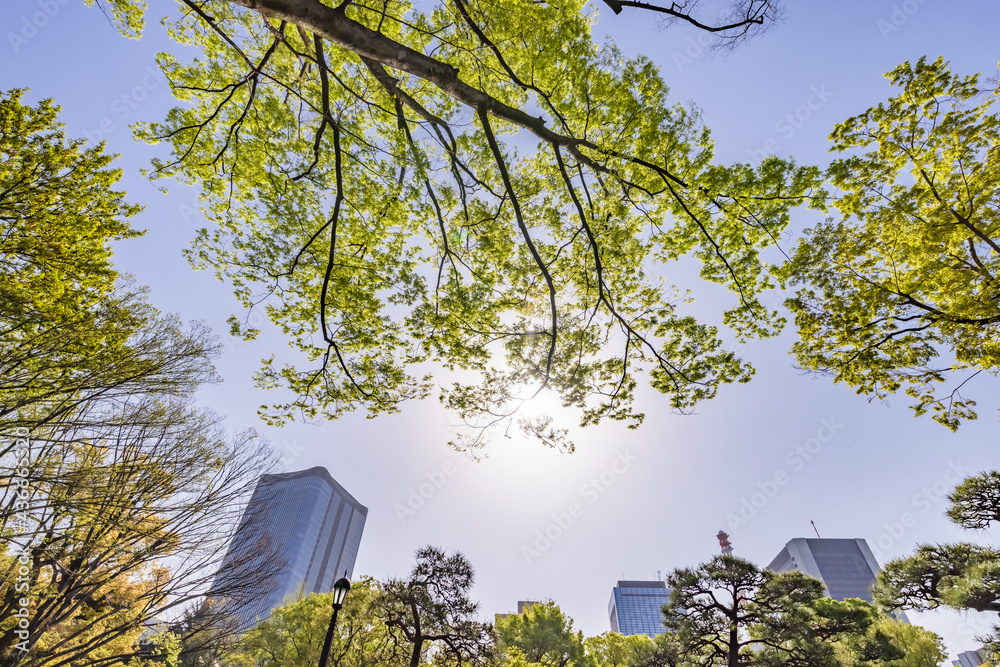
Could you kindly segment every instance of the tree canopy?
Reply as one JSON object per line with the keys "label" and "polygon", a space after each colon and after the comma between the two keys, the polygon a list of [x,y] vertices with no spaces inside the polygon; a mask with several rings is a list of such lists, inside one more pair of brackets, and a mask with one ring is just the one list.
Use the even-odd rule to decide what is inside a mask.
{"label": "tree canopy", "polygon": [[[610,418],[636,426],[644,416],[632,405],[640,373],[680,412],[715,394],[723,383],[747,381],[754,371],[725,347],[717,325],[696,321],[685,308],[688,285],[672,286],[661,277],[671,263],[691,256],[700,262],[703,279],[726,286],[734,296],[719,319],[736,338],[774,335],[782,321],[757,298],[773,283],[763,251],[788,224],[788,211],[813,189],[818,170],[772,158],[755,167],[714,163],[712,142],[694,107],[669,104],[665,82],[649,58],[626,58],[613,44],[595,45],[583,0],[495,5],[474,0],[444,0],[427,6],[366,0],[327,4],[316,0],[183,1],[167,24],[173,39],[201,50],[190,62],[165,53],[160,62],[181,105],[162,122],[139,126],[142,139],[168,143],[172,155],[155,163],[152,175],[199,186],[208,227],[200,231],[188,256],[230,283],[246,307],[262,307],[301,353],[293,364],[269,359],[256,377],[260,386],[291,389],[291,396],[261,410],[275,424],[303,413],[334,418],[359,407],[372,416],[397,409],[400,401],[428,395],[437,383],[440,398],[468,427],[455,444],[477,446],[490,426],[510,426],[522,402],[548,389],[565,404],[581,410],[583,425]],[[680,6],[608,1],[613,11],[647,11],[709,30],[728,45],[770,26],[779,8],[778,2],[734,2],[731,17],[710,26]],[[518,420],[518,426],[551,446],[572,448],[564,431],[539,418]],[[128,33],[136,2],[116,1]],[[256,332],[233,317],[233,332],[252,338]]]}
{"label": "tree canopy", "polygon": [[902,622],[889,617],[883,617],[876,620],[869,631],[870,636],[880,634],[905,654],[902,658],[886,662],[886,667],[935,667],[941,664],[947,657],[944,649],[944,645],[940,637],[934,633],[920,626]]}
{"label": "tree canopy", "polygon": [[662,647],[663,642],[659,642],[644,635],[624,635],[614,632],[608,632],[597,636],[586,638],[584,642],[587,654],[593,658],[600,667],[673,667],[674,663],[667,660],[661,659]]}
{"label": "tree canopy", "polygon": [[417,667],[429,656],[433,656],[435,664],[448,665],[456,664],[485,665],[492,655],[493,641],[492,627],[477,619],[478,604],[469,595],[474,579],[474,569],[464,555],[458,552],[450,554],[438,548],[427,546],[416,551],[416,563],[407,578],[387,580],[381,587],[381,593],[375,599],[372,612],[381,618],[388,629],[389,641],[404,657],[402,664]]}
{"label": "tree canopy", "polygon": [[962,392],[965,382],[982,373],[997,375],[1000,362],[1000,116],[989,112],[998,89],[980,82],[978,74],[965,77],[952,74],[942,58],[928,63],[923,57],[914,64],[905,63],[886,75],[900,94],[838,125],[831,136],[834,151],[850,155],[833,161],[826,174],[835,192],[828,203],[838,214],[812,229],[798,246],[786,273],[803,286],[789,303],[801,338],[792,347],[798,361],[806,369],[828,373],[872,398],[883,398],[901,390],[911,397],[916,415],[931,412],[936,420],[954,430],[963,419],[976,419],[975,401]]}
{"label": "tree canopy", "polygon": [[[26,478],[28,493],[23,505],[17,502],[19,488],[6,484],[0,496],[0,534],[5,545],[20,547],[0,552],[0,663],[15,664],[24,656],[15,615],[23,598],[30,600],[28,656],[37,666],[121,664],[136,656],[138,640],[153,619],[170,617],[202,598],[240,516],[240,499],[245,498],[268,461],[267,451],[251,433],[229,439],[215,417],[180,401],[167,402],[136,394],[130,409],[103,415],[101,407],[88,404],[90,411],[63,422],[51,422],[32,431],[27,475],[15,471],[6,459],[0,461],[0,478]],[[255,578],[231,587],[229,595],[256,593]],[[18,595],[20,566],[27,572],[29,596]],[[257,571],[264,577],[264,564]]]}
{"label": "tree canopy", "polygon": [[[952,544],[920,544],[913,555],[887,563],[880,574],[875,590],[877,601],[887,608],[924,610],[944,607],[973,612],[1000,612],[1000,550],[990,546],[964,542]],[[964,529],[980,531],[987,528],[1000,518],[997,511],[1000,494],[1000,472],[990,471],[969,478],[962,482],[949,497],[948,517]],[[1000,652],[1000,626],[995,626],[992,636],[984,638],[993,650]]]}
{"label": "tree canopy", "polygon": [[0,312],[6,318],[22,318],[37,326],[38,319],[62,320],[91,305],[95,297],[112,291],[117,274],[111,265],[111,242],[140,235],[127,221],[139,211],[139,207],[125,202],[124,193],[111,189],[121,178],[120,170],[108,168],[114,156],[104,154],[103,145],[84,148],[84,139],[67,140],[57,119],[59,109],[48,99],[31,106],[21,104],[25,90],[15,89],[0,93],[0,221],[4,225],[0,250]]}
{"label": "tree canopy", "polygon": [[32,106],[22,104],[23,90],[0,92],[0,405],[0,426],[6,429],[38,426],[51,420],[64,421],[90,401],[99,400],[104,405],[126,401],[133,393],[187,395],[201,383],[217,379],[210,361],[218,346],[203,325],[183,326],[177,318],[163,315],[147,303],[143,289],[117,273],[112,264],[112,243],[141,235],[127,222],[140,208],[125,201],[125,194],[112,188],[122,175],[110,166],[114,156],[105,153],[103,144],[86,148],[82,139],[67,139],[57,118],[58,108],[49,99]]}
{"label": "tree canopy", "polygon": [[588,655],[584,643],[583,632],[573,630],[573,621],[565,616],[553,601],[541,601],[530,604],[522,613],[496,617],[496,636],[499,649],[512,664],[539,665],[547,667],[595,667],[596,663],[593,657]]}
{"label": "tree canopy", "polygon": [[[65,138],[50,99],[31,107],[21,104],[22,90],[0,93],[0,370],[0,533],[5,547],[0,556],[0,664],[16,664],[27,654],[34,665],[141,663],[150,653],[138,647],[153,618],[171,614],[202,597],[239,515],[240,501],[271,462],[267,447],[250,431],[232,437],[222,429],[217,416],[196,407],[190,398],[201,382],[215,378],[212,361],[219,348],[203,326],[182,327],[176,317],[164,316],[146,302],[143,290],[117,274],[111,263],[111,243],[138,235],[126,220],[139,210],[113,188],[119,177],[102,145],[84,148],[82,141]],[[156,649],[168,656],[176,647],[163,644]],[[16,618],[25,609],[30,618]]]}
{"label": "tree canopy", "polygon": [[[497,614],[494,629],[466,614],[462,623],[441,624],[435,605],[417,602],[417,610],[405,611],[417,597],[400,583],[407,580],[419,590],[433,590],[440,583],[442,601],[455,584],[455,569],[441,566],[461,560],[461,572],[469,566],[459,554],[450,555],[428,546],[418,552],[418,563],[408,579],[382,583],[364,578],[349,594],[335,633],[332,663],[350,667],[373,665],[482,665],[486,667],[710,667],[754,666],[788,667],[931,667],[943,659],[940,640],[934,633],[888,618],[862,600],[837,601],[823,596],[823,583],[797,572],[775,574],[738,559],[723,556],[696,568],[677,570],[670,579],[677,586],[670,604],[664,608],[665,631],[655,638],[611,632],[588,638],[573,628],[573,621],[551,600],[533,603],[517,614]],[[313,595],[278,609],[245,636],[231,660],[236,667],[315,664],[329,619],[330,595]],[[470,621],[481,629],[470,634],[458,629]],[[404,636],[397,619],[409,613]],[[445,604],[454,611],[466,605]]]}
{"label": "tree canopy", "polygon": [[722,555],[696,567],[676,569],[668,578],[668,586],[672,588],[671,600],[663,609],[668,634],[679,646],[680,664],[702,667],[729,667],[764,666],[839,667],[883,664],[887,661],[904,657],[903,652],[872,626],[880,616],[873,606],[861,600],[838,601],[825,597],[823,583],[797,571],[776,574],[737,557]]}
{"label": "tree canopy", "polygon": [[[324,640],[331,618],[332,593],[311,595],[276,609],[270,616],[244,635],[232,655],[227,656],[226,662],[234,667],[315,667],[318,663]],[[400,667],[409,664],[409,655],[399,650],[391,640],[383,619],[374,613],[375,598],[380,594],[380,584],[371,578],[363,577],[352,583],[351,589],[339,614],[330,657],[330,664],[340,667],[376,667],[380,665]]]}

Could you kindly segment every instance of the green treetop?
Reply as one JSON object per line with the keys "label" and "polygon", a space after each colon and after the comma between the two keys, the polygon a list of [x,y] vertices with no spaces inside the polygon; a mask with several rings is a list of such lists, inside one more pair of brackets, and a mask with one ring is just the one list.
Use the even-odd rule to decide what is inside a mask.
{"label": "green treetop", "polygon": [[731,556],[718,556],[696,568],[680,568],[668,576],[668,586],[673,590],[670,602],[663,609],[669,638],[679,646],[678,665],[694,667],[748,667],[752,665],[774,667],[841,667],[882,664],[887,660],[902,658],[904,654],[883,634],[871,630],[879,614],[873,606],[861,600],[836,601],[825,597],[823,583],[796,571],[777,574],[742,559]]}
{"label": "green treetop", "polygon": [[109,166],[113,157],[104,153],[103,144],[87,148],[81,139],[66,139],[57,120],[58,108],[49,99],[32,106],[21,104],[24,90],[0,92],[0,426],[33,426],[66,419],[92,400],[123,401],[135,393],[188,394],[200,383],[216,378],[210,362],[217,346],[203,326],[194,325],[186,332],[175,318],[163,316],[147,304],[142,290],[118,275],[111,263],[113,242],[141,234],[127,222],[140,208],[125,201],[125,194],[112,188],[122,174]]}
{"label": "green treetop", "polygon": [[[887,563],[880,574],[875,590],[877,601],[887,608],[926,610],[944,606],[967,612],[1000,612],[1000,550],[993,547],[970,543],[920,545],[913,555]],[[951,520],[966,530],[982,531],[1000,519],[1000,473],[991,470],[969,478],[962,482],[949,497],[950,504],[947,514]],[[1000,651],[1000,626],[987,638],[991,649]]]}
{"label": "green treetop", "polygon": [[522,613],[497,618],[496,627],[497,642],[501,653],[511,665],[555,667],[596,667],[597,662],[585,649],[583,632],[573,630],[573,621],[564,615],[558,606],[552,601],[541,601],[527,606]]}
{"label": "green treetop", "polygon": [[[434,391],[470,428],[456,444],[476,447],[489,426],[510,424],[522,402],[544,390],[555,391],[564,404],[580,409],[584,425],[611,418],[636,426],[643,417],[632,405],[641,373],[680,412],[715,394],[723,383],[748,381],[753,370],[725,348],[716,325],[696,321],[684,308],[687,291],[662,280],[672,263],[691,256],[700,262],[702,278],[729,288],[733,297],[719,318],[737,337],[774,335],[782,321],[757,298],[772,282],[762,252],[788,224],[788,209],[811,191],[818,171],[771,158],[757,167],[716,164],[713,145],[694,108],[670,103],[659,69],[646,57],[628,58],[612,45],[597,46],[592,33],[595,16],[582,0],[557,3],[443,0],[425,5],[356,0],[334,4],[317,0],[185,0],[167,26],[176,41],[199,50],[195,60],[163,54],[160,61],[182,106],[138,132],[146,141],[168,143],[171,155],[156,162],[153,175],[199,186],[208,227],[199,233],[189,253],[191,261],[230,282],[247,307],[259,304],[301,353],[292,365],[268,359],[256,378],[261,386],[290,388],[292,398],[261,409],[265,418],[277,423],[301,413],[334,418],[360,407],[372,417]],[[682,7],[609,1],[615,11],[645,9],[738,39],[770,25],[776,2],[734,3],[734,15],[717,26],[706,26]],[[572,448],[564,430],[543,419],[522,419],[519,426],[553,447]],[[254,336],[234,316],[233,333]],[[435,382],[428,369],[445,373]]]}
{"label": "green treetop", "polygon": [[832,163],[826,175],[836,190],[829,204],[838,214],[812,229],[799,245],[786,274],[803,286],[789,303],[802,338],[792,347],[799,363],[807,369],[828,373],[874,399],[905,390],[918,416],[930,411],[936,420],[955,430],[962,419],[976,418],[975,402],[960,391],[969,379],[982,373],[995,375],[1000,368],[1000,116],[989,112],[997,91],[981,84],[978,76],[956,77],[941,58],[931,63],[922,58],[914,64],[905,63],[887,75],[900,94],[838,125],[832,134],[833,150],[849,155]]}

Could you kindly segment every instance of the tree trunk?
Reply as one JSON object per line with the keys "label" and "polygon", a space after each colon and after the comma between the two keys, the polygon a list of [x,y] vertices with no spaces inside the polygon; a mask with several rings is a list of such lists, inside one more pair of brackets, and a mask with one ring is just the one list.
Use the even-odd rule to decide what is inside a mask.
{"label": "tree trunk", "polygon": [[411,653],[410,667],[419,667],[420,660],[423,640],[418,638],[414,641],[412,655]]}
{"label": "tree trunk", "polygon": [[729,644],[728,667],[739,667],[740,663],[739,653],[740,647],[738,639],[738,628],[736,624],[732,623],[730,628],[729,639]]}

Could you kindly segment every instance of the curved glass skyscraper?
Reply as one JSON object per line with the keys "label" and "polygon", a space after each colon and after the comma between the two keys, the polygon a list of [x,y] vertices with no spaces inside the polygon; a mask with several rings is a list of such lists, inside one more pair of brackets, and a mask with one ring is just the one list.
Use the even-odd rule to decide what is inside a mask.
{"label": "curved glass skyscraper", "polygon": [[225,592],[246,577],[260,577],[262,572],[268,572],[267,580],[260,585],[260,591],[230,609],[241,631],[253,626],[257,621],[267,617],[273,608],[313,593],[329,592],[339,577],[352,575],[368,510],[335,481],[325,467],[315,467],[304,471],[261,476],[249,502],[240,525],[223,561],[209,597],[226,597]]}

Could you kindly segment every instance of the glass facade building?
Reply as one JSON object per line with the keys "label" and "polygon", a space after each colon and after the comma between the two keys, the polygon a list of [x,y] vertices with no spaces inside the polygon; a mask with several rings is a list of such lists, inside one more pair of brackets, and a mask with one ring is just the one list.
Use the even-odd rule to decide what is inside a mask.
{"label": "glass facade building", "polygon": [[[826,595],[837,600],[855,598],[873,602],[872,588],[879,572],[880,567],[866,541],[861,538],[797,538],[788,542],[779,554],[768,564],[768,569],[778,573],[794,570],[798,570],[822,581],[826,588]],[[909,623],[905,614],[899,610],[889,614],[901,622]]]}
{"label": "glass facade building", "polygon": [[[368,511],[339,484],[324,467],[315,467],[304,471],[261,476],[213,584],[213,592],[217,594],[231,588],[243,578],[268,570],[267,581],[261,585],[261,592],[231,611],[236,618],[241,631],[268,616],[273,608],[313,593],[330,592],[336,580],[343,576],[351,577]],[[270,559],[265,568],[263,559]]]}
{"label": "glass facade building", "polygon": [[618,581],[618,585],[614,587],[608,608],[611,630],[626,635],[644,634],[651,637],[664,632],[662,608],[670,600],[670,592],[664,581]]}
{"label": "glass facade building", "polygon": [[821,580],[826,587],[828,596],[839,601],[855,597],[872,603],[872,588],[880,568],[865,540],[860,538],[848,539],[797,538],[788,542],[781,552],[768,564],[768,569],[778,573],[797,570]]}
{"label": "glass facade building", "polygon": [[982,650],[964,652],[959,655],[957,660],[952,661],[952,665],[955,667],[980,667],[988,660],[984,650]]}

